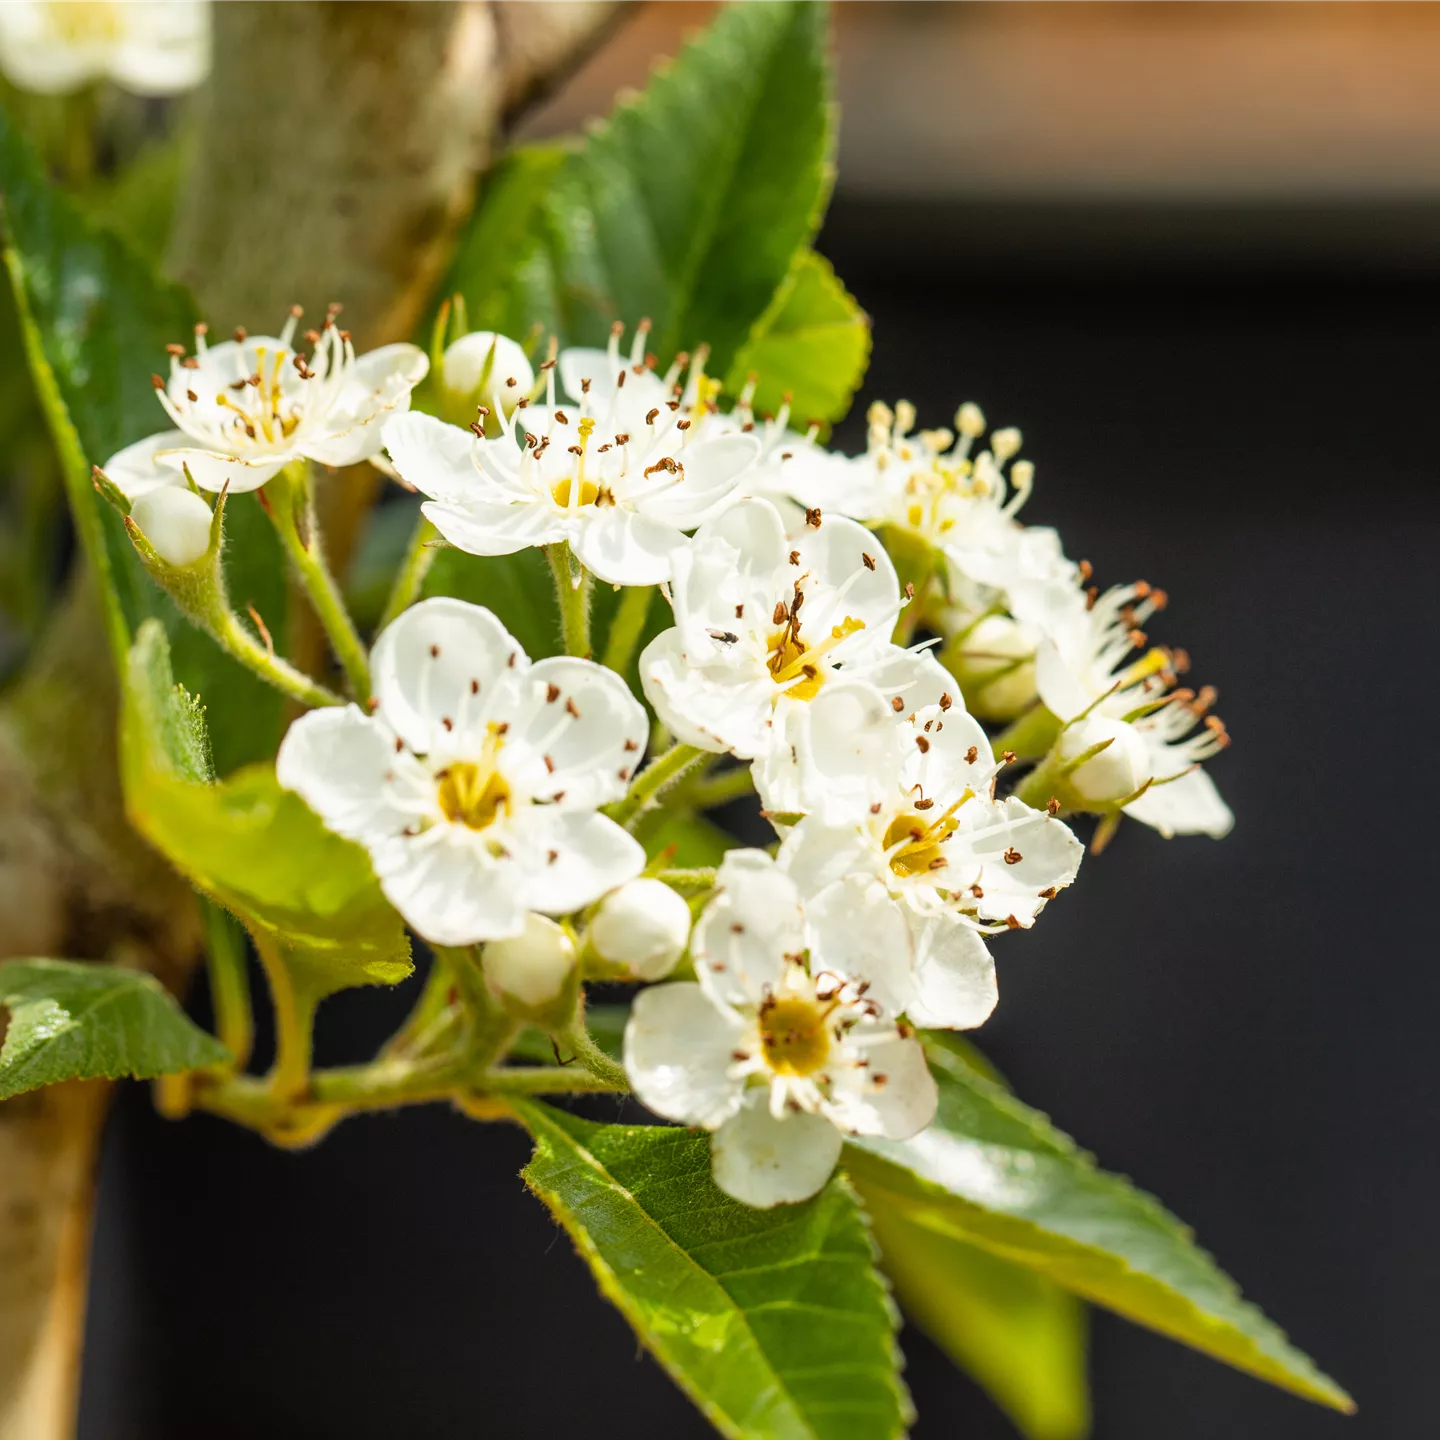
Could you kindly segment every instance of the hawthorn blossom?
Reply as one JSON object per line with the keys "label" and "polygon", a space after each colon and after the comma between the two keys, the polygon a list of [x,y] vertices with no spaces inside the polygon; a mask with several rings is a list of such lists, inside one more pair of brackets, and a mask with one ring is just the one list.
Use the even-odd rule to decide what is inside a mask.
{"label": "hawthorn blossom", "polygon": [[[501,555],[566,541],[593,575],[613,585],[651,585],[669,580],[687,533],[721,509],[757,456],[760,443],[751,435],[721,432],[704,424],[709,412],[701,390],[690,403],[683,390],[676,396],[675,372],[658,377],[638,351],[643,329],[630,362],[621,362],[614,337],[609,350],[567,350],[546,371],[547,401],[530,407],[522,398],[497,438],[474,434],[419,414],[399,417],[386,426],[386,445],[397,473],[428,497],[421,510],[451,544],[477,556]],[[572,399],[556,398],[555,369]],[[499,413],[504,400],[497,393],[492,410]]]}
{"label": "hawthorn blossom", "polygon": [[[869,733],[840,719],[839,697],[829,726],[812,725],[809,704],[833,686],[864,712],[879,685],[906,708],[936,700],[951,681],[929,654],[897,648],[889,639],[904,599],[891,561],[871,533],[854,521],[812,513],[812,524],[802,536],[788,539],[778,510],[763,499],[739,502],[701,528],[677,563],[672,595],[676,625],[655,638],[640,656],[643,691],[662,721],[678,739],[707,750],[755,760],[755,782],[769,809],[796,810],[802,784],[817,807],[867,774],[850,740]],[[857,692],[854,682],[872,682]]]}
{"label": "hawthorn blossom", "polygon": [[5,0],[0,5],[0,69],[18,88],[46,94],[65,94],[106,78],[134,95],[165,96],[192,89],[204,79],[211,65],[211,26],[208,0]]}
{"label": "hawthorn blossom", "polygon": [[597,808],[622,796],[646,738],[647,718],[619,676],[586,660],[558,656],[533,663],[490,611],[458,600],[436,597],[411,607],[379,636],[371,656],[376,706],[370,715],[353,706],[313,711],[293,723],[280,748],[276,769],[281,785],[298,793],[330,829],[366,847],[386,896],[418,934],[436,943],[458,945],[522,935],[531,910],[558,916],[582,908],[641,871],[645,855],[636,840]]}
{"label": "hawthorn blossom", "polygon": [[873,790],[880,797],[843,825],[807,814],[785,837],[779,857],[804,894],[813,894],[848,875],[865,874],[879,878],[891,895],[917,917],[961,916],[974,926],[1028,928],[1059,889],[1073,882],[1083,852],[1080,843],[1061,821],[1012,797],[996,798],[995,782],[1004,762],[993,761],[988,739],[978,722],[949,698],[915,711],[886,731],[875,717],[879,739],[867,749],[878,767]]}
{"label": "hawthorn blossom", "polygon": [[908,1138],[934,1117],[938,1095],[921,1047],[885,997],[906,992],[911,957],[905,927],[880,886],[841,883],[804,906],[792,881],[761,851],[741,850],[726,854],[713,898],[697,923],[692,942],[698,980],[653,986],[637,995],[625,1033],[624,1063],[639,1099],[659,1115],[712,1131],[713,1178],[727,1194],[758,1209],[804,1200],[823,1187],[837,1161],[845,1133]]}
{"label": "hawthorn blossom", "polygon": [[250,336],[238,329],[232,339],[209,345],[205,326],[196,326],[194,356],[172,345],[169,380],[153,377],[158,400],[177,428],[151,436],[116,453],[101,469],[132,500],[160,485],[183,485],[186,470],[200,489],[235,493],[259,489],[291,461],[306,458],[333,467],[369,460],[380,452],[382,420],[409,407],[411,391],[427,372],[429,359],[416,345],[392,344],[357,357],[349,334],[334,323],[339,307],[331,307],[321,330],[306,332],[312,351],[308,358],[291,347],[301,312],[294,308],[278,337]]}
{"label": "hawthorn blossom", "polygon": [[659,980],[672,971],[687,947],[691,928],[691,912],[685,898],[656,878],[644,877],[627,882],[605,897],[588,927],[588,940],[602,960],[625,966],[632,977],[649,981]]}
{"label": "hawthorn blossom", "polygon": [[1082,808],[1121,809],[1166,835],[1201,833],[1220,839],[1233,827],[1233,815],[1200,764],[1229,743],[1224,724],[1210,712],[1215,691],[1175,688],[1176,672],[1187,662],[1165,649],[1150,648],[1133,661],[1128,657],[1147,643],[1141,627],[1165,602],[1164,594],[1143,582],[1111,588],[1087,607],[1082,596],[1051,614],[1046,622],[1047,636],[1036,654],[1036,684],[1041,700],[1067,726],[1060,739],[1060,759],[1076,767],[1067,776]]}

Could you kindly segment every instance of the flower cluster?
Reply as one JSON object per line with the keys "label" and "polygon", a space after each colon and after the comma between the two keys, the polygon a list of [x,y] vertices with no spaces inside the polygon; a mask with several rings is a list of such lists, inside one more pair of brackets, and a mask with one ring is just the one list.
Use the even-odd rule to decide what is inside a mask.
{"label": "flower cluster", "polygon": [[[756,419],[748,388],[728,411],[699,351],[661,370],[640,326],[629,349],[564,350],[538,366],[506,336],[467,334],[444,351],[417,410],[408,409],[425,357],[403,345],[358,358],[331,314],[300,355],[292,333],[177,351],[156,393],[176,428],[120,453],[105,470],[141,532],[154,494],[203,503],[194,490],[254,489],[293,463],[372,460],[424,496],[420,533],[481,557],[542,547],[553,564],[569,655],[532,661],[489,609],[443,596],[397,606],[369,652],[347,661],[358,705],[324,703],[290,727],[277,773],[336,832],[365,846],[385,894],[417,934],[442,947],[480,946],[487,989],[515,1018],[573,1038],[583,979],[654,981],[634,1001],[623,1064],[636,1094],[658,1115],[714,1131],[714,1176],[727,1193],[758,1207],[804,1199],[825,1183],[847,1134],[906,1138],[931,1121],[938,1097],[916,1028],[965,1029],[984,1023],[998,1001],[991,938],[1030,926],[1076,875],[1083,851],[1065,816],[1100,815],[1099,842],[1125,812],[1167,833],[1225,833],[1231,816],[1198,765],[1226,741],[1208,694],[1178,687],[1184,654],[1150,646],[1143,630],[1165,598],[1145,583],[1098,593],[1052,532],[1016,518],[1034,483],[1016,429],[991,432],[977,406],[961,406],[952,431],[915,431],[911,407],[872,407],[867,451],[848,457],[791,428],[788,414]],[[661,817],[696,811],[738,778],[752,785],[777,838],[772,850],[731,850],[716,871],[670,871],[646,849]],[[644,607],[601,665],[589,658],[588,620],[573,598],[596,580],[666,600],[670,620],[639,649]]]}

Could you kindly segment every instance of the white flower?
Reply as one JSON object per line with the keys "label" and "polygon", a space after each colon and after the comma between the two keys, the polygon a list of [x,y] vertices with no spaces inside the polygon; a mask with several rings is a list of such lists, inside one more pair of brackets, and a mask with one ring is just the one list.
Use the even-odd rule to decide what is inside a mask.
{"label": "white flower", "polygon": [[1123,811],[1167,835],[1201,833],[1220,839],[1233,827],[1233,815],[1199,764],[1229,743],[1223,723],[1209,712],[1215,692],[1172,688],[1183,658],[1153,647],[1131,662],[1131,652],[1146,645],[1141,627],[1164,603],[1164,594],[1142,582],[1109,590],[1087,608],[1083,595],[1059,606],[1046,621],[1047,638],[1037,651],[1036,682],[1040,698],[1057,717],[1073,726],[1062,738],[1062,758],[1074,758],[1106,738],[1112,743],[1069,777],[1081,796],[1096,803],[1118,803],[1135,794]]}
{"label": "white flower", "polygon": [[1084,851],[1065,824],[1013,797],[994,799],[997,771],[983,728],[957,705],[936,705],[917,711],[890,729],[896,742],[892,749],[881,743],[886,732],[876,725],[880,739],[870,750],[877,766],[875,789],[880,798],[847,826],[828,825],[811,815],[794,827],[782,844],[781,861],[807,895],[849,874],[870,873],[917,916],[962,915],[991,925],[1022,928],[1032,925],[1047,901],[1073,880]]}
{"label": "white flower", "polygon": [[393,344],[357,357],[348,333],[335,326],[333,306],[321,331],[307,332],[313,348],[308,360],[290,347],[300,312],[293,310],[279,337],[235,335],[233,339],[209,346],[204,326],[196,328],[196,354],[191,358],[172,345],[169,382],[154,377],[159,401],[178,428],[149,437],[115,454],[101,469],[131,500],[161,484],[183,485],[186,468],[202,490],[241,492],[259,489],[293,459],[306,458],[334,467],[371,459],[381,448],[380,424],[388,415],[408,408],[411,391],[428,370],[428,358],[414,345]]}
{"label": "white flower", "polygon": [[577,966],[576,948],[563,927],[540,915],[532,913],[525,918],[523,931],[517,936],[491,941],[485,946],[483,962],[486,984],[496,995],[531,1010],[549,1005],[562,996]]}
{"label": "white flower", "polygon": [[147,490],[134,501],[130,514],[136,525],[161,559],[172,566],[183,567],[198,561],[209,549],[213,517],[210,507],[203,498],[186,488],[166,485]]}
{"label": "white flower", "polygon": [[522,409],[498,438],[474,438],[467,432],[422,415],[401,416],[386,426],[386,445],[397,472],[429,498],[421,509],[450,543],[475,555],[499,555],[567,540],[585,566],[599,578],[614,585],[650,585],[670,580],[675,555],[686,547],[685,535],[723,506],[760,450],[754,436],[707,429],[708,404],[702,394],[691,403],[676,397],[673,376],[657,378],[637,351],[623,364],[614,340],[609,351],[565,351],[558,365],[571,402],[556,403],[553,366],[547,370],[547,403]]}
{"label": "white flower", "polygon": [[522,934],[529,911],[563,915],[590,904],[643,868],[643,850],[631,836],[596,808],[623,795],[648,731],[645,713],[618,676],[588,661],[560,656],[532,663],[490,611],[456,600],[436,597],[408,609],[378,637],[371,658],[376,708],[371,716],[353,706],[313,711],[292,724],[277,757],[278,779],[308,802],[329,828],[366,846],[386,896],[418,934],[439,944],[460,945]]}
{"label": "white flower", "polygon": [[763,499],[737,503],[701,528],[677,563],[672,597],[677,625],[654,639],[641,655],[640,672],[646,696],[677,739],[706,749],[756,760],[756,784],[769,809],[780,811],[823,807],[830,802],[829,781],[841,789],[864,773],[853,763],[839,695],[828,725],[813,724],[809,710],[816,698],[835,687],[863,710],[875,693],[871,686],[855,692],[853,681],[869,681],[909,707],[937,699],[951,681],[929,655],[902,650],[889,640],[903,600],[894,568],[874,536],[852,520],[820,518],[819,526],[788,540],[778,511]]}
{"label": "white flower", "polygon": [[47,94],[69,93],[95,81],[107,79],[140,96],[164,96],[191,89],[202,81],[210,68],[211,30],[208,0],[5,0],[0,5],[0,69],[19,88]]}
{"label": "white flower", "polygon": [[467,403],[477,405],[490,398],[497,413],[509,415],[521,399],[528,399],[535,383],[534,372],[523,347],[513,339],[493,332],[477,331],[467,333],[450,344],[443,353],[440,369],[441,385],[449,400],[456,405]]}
{"label": "white flower", "polygon": [[659,1115],[714,1131],[712,1159],[716,1184],[739,1201],[761,1208],[804,1200],[824,1186],[838,1158],[845,1133],[907,1138],[931,1122],[938,1096],[920,1045],[880,998],[890,982],[903,987],[911,963],[905,929],[880,887],[843,883],[804,907],[793,883],[762,851],[731,851],[721,865],[716,894],[697,924],[693,941],[699,983],[669,983],[640,992],[632,1009],[625,1036],[625,1066],[639,1098]]}
{"label": "white flower", "polygon": [[659,880],[647,877],[630,881],[605,897],[588,928],[588,937],[599,956],[613,964],[627,966],[632,977],[648,981],[660,980],[674,968],[688,944],[691,925],[690,907],[679,894]]}

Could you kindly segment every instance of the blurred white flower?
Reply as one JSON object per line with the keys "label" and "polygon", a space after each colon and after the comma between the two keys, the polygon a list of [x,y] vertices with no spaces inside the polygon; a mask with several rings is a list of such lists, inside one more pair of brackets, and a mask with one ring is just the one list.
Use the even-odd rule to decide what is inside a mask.
{"label": "blurred white flower", "polygon": [[107,78],[124,89],[143,96],[164,96],[192,89],[206,77],[211,63],[211,20],[208,0],[5,0],[0,5],[0,70],[19,88],[47,94],[64,94]]}
{"label": "blurred white flower", "polygon": [[[1166,601],[1163,593],[1142,582],[1110,589],[1087,606],[1083,594],[1058,606],[1045,621],[1047,637],[1037,650],[1036,681],[1040,698],[1056,716],[1072,725],[1062,737],[1062,757],[1072,761],[1106,739],[1108,747],[1077,767],[1068,778],[1081,797],[1098,805],[1124,802],[1124,812],[1167,835],[1201,833],[1220,839],[1233,827],[1233,815],[1199,764],[1229,744],[1225,726],[1210,710],[1215,692],[1176,687],[1177,672],[1188,662],[1169,651],[1150,647],[1141,628]],[[1133,661],[1128,658],[1138,648],[1144,652]]]}
{"label": "blurred white flower", "polygon": [[300,313],[293,310],[279,337],[249,336],[238,330],[233,339],[208,345],[205,326],[196,327],[196,355],[186,357],[181,346],[171,346],[170,380],[153,377],[159,401],[178,428],[149,437],[113,455],[101,469],[131,500],[161,484],[183,485],[186,469],[201,489],[236,493],[259,489],[293,459],[305,458],[336,467],[375,457],[381,446],[380,423],[390,414],[408,408],[411,392],[428,370],[428,358],[413,344],[392,344],[356,357],[350,335],[336,326],[333,306],[321,330],[306,333],[313,349],[309,358],[290,348]]}
{"label": "blurred white flower", "polygon": [[474,331],[461,336],[444,350],[440,366],[440,384],[452,405],[472,404],[478,406],[488,400],[496,412],[508,416],[522,399],[528,399],[535,383],[534,371],[523,347],[513,339],[489,331]]}
{"label": "blurred white flower", "polygon": [[845,1133],[907,1138],[925,1127],[934,1116],[938,1095],[920,1044],[879,997],[888,985],[904,986],[911,962],[905,928],[880,886],[841,884],[804,907],[792,881],[761,851],[731,851],[720,867],[716,894],[697,924],[693,941],[699,983],[667,983],[639,993],[625,1033],[625,1065],[638,1097],[659,1115],[714,1131],[712,1158],[715,1181],[727,1194],[759,1209],[804,1200],[824,1186],[838,1158]]}
{"label": "blurred white flower", "polygon": [[[679,392],[675,375],[656,376],[639,352],[643,328],[629,362],[620,360],[616,338],[608,350],[567,350],[547,372],[547,402],[529,407],[522,401],[498,438],[482,438],[418,413],[389,422],[384,440],[397,473],[429,498],[422,511],[452,545],[476,555],[497,555],[567,540],[592,574],[613,585],[650,585],[670,580],[675,557],[686,545],[685,535],[725,505],[760,450],[754,436],[709,428],[709,390],[701,375]],[[571,400],[557,401],[554,380],[557,367]]]}
{"label": "blurred white flower", "polygon": [[563,915],[590,904],[640,871],[645,855],[635,839],[596,809],[623,795],[647,734],[646,716],[618,675],[588,661],[557,656],[533,664],[490,611],[456,600],[436,597],[407,609],[377,640],[371,658],[376,708],[370,715],[353,706],[312,711],[292,724],[277,757],[277,778],[314,808],[329,829],[365,845],[388,899],[420,935],[439,944],[458,945],[522,935],[530,911]]}
{"label": "blurred white flower", "polygon": [[517,936],[491,941],[484,948],[483,967],[487,986],[500,998],[527,1010],[544,1009],[563,996],[576,969],[577,957],[575,946],[564,928],[544,916],[532,913],[526,917],[522,931]]}
{"label": "blurred white flower", "polygon": [[180,567],[192,564],[207,554],[211,536],[213,517],[210,507],[203,498],[186,488],[167,485],[149,489],[135,500],[130,513],[131,518],[159,557],[169,565]]}

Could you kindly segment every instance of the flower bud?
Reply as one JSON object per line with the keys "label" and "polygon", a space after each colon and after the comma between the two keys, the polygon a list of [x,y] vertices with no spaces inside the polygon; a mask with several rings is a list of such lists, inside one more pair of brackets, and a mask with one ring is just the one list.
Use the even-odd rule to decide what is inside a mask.
{"label": "flower bud", "polygon": [[198,495],[188,489],[173,485],[162,485],[145,492],[132,502],[131,517],[160,559],[170,566],[185,567],[199,561],[209,550],[213,517],[209,505]]}
{"label": "flower bud", "polygon": [[1035,644],[1032,632],[1008,615],[988,615],[972,626],[942,658],[959,683],[969,711],[981,720],[1006,723],[1025,713],[1037,700],[1034,663]]}
{"label": "flower bud", "polygon": [[1060,738],[1059,756],[1062,763],[1072,762],[1099,745],[1105,746],[1066,774],[1067,786],[1081,802],[1074,808],[1114,804],[1136,793],[1152,775],[1151,757],[1143,738],[1133,725],[1121,720],[1093,715],[1066,728]]}
{"label": "flower bud", "polygon": [[475,331],[460,337],[444,351],[441,368],[441,383],[449,401],[462,407],[490,403],[494,395],[500,397],[508,413],[522,397],[528,396],[534,385],[534,372],[522,347],[511,338],[486,331]]}
{"label": "flower bud", "polygon": [[649,981],[661,979],[672,970],[687,946],[691,923],[690,908],[682,897],[659,880],[640,877],[621,886],[605,898],[589,927],[589,939],[596,952],[609,963],[626,966],[633,978]]}
{"label": "flower bud", "polygon": [[512,1014],[534,1021],[544,1027],[558,1027],[566,1022],[574,1006],[578,978],[576,949],[568,933],[554,921],[532,912],[527,916],[524,929],[519,936],[488,942],[484,948],[483,963],[487,985]]}

